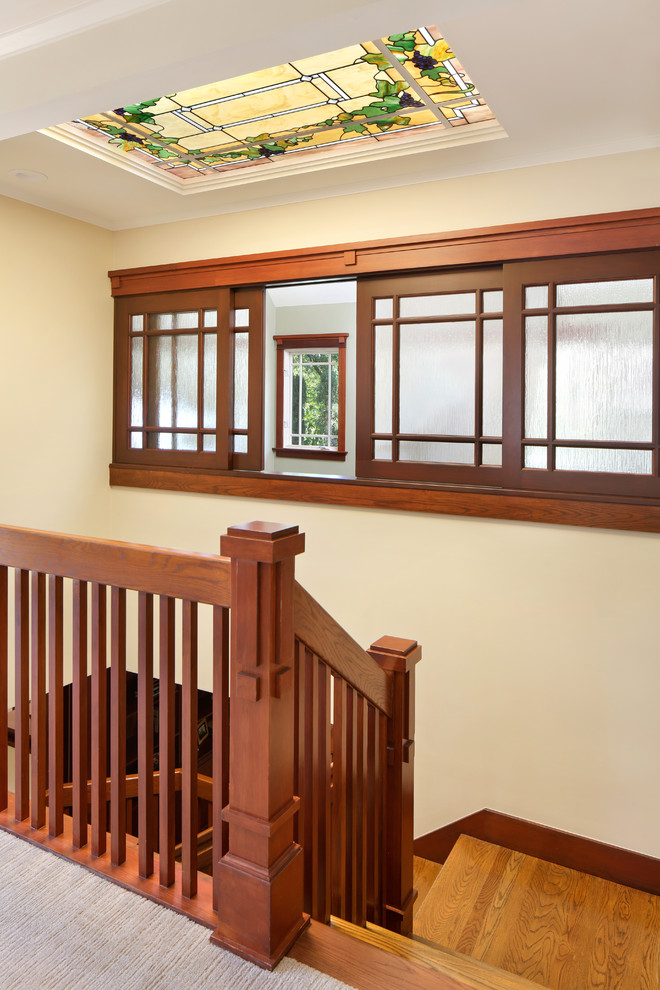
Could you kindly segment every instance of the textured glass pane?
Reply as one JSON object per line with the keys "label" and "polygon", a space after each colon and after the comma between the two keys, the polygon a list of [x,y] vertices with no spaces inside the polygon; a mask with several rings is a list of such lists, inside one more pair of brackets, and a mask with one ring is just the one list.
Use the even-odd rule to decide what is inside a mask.
{"label": "textured glass pane", "polygon": [[132,339],[131,344],[131,426],[143,426],[143,337],[137,337]]}
{"label": "textured glass pane", "polygon": [[627,312],[615,314],[582,314],[558,316],[556,330],[556,434],[557,438],[635,442],[648,442],[652,436],[652,401],[653,317],[651,312]]}
{"label": "textured glass pane", "polygon": [[548,285],[540,285],[538,286],[528,286],[525,290],[525,309],[548,309]]}
{"label": "textured glass pane", "polygon": [[234,435],[234,453],[248,453],[248,439],[246,435]]}
{"label": "textured glass pane", "polygon": [[483,327],[483,360],[482,383],[483,395],[482,418],[482,431],[484,436],[498,437],[502,435],[502,393],[503,371],[503,320],[484,320]]}
{"label": "textured glass pane", "polygon": [[474,453],[475,445],[467,443],[433,442],[401,441],[399,445],[399,461],[414,461],[428,463],[439,463],[474,464]]}
{"label": "textured glass pane", "polygon": [[151,449],[197,451],[197,435],[193,433],[187,433],[177,434],[156,432],[148,434],[147,446]]}
{"label": "textured glass pane", "polygon": [[234,316],[234,327],[249,327],[249,314],[250,312],[248,308],[235,309]]}
{"label": "textured glass pane", "polygon": [[163,313],[149,314],[149,329],[154,330],[179,330],[196,328],[198,324],[198,312],[196,311],[185,311],[169,313]]}
{"label": "textured glass pane", "polygon": [[141,332],[143,329],[143,315],[133,315],[131,318],[131,332]]}
{"label": "textured glass pane", "polygon": [[381,299],[375,299],[374,304],[374,316],[376,320],[387,319],[393,319],[393,298],[383,298]]}
{"label": "textured glass pane", "polygon": [[438,324],[415,324],[400,327],[400,429],[402,433],[421,434],[474,435],[475,423],[475,323],[471,321]]}
{"label": "textured glass pane", "polygon": [[216,392],[217,370],[217,338],[215,334],[204,334],[204,341],[203,401],[204,405],[203,414],[203,426],[207,429],[214,429],[216,425]]}
{"label": "textured glass pane", "polygon": [[503,291],[500,290],[483,291],[483,312],[488,313],[500,313],[503,309]]}
{"label": "textured glass pane", "polygon": [[203,319],[203,326],[209,328],[217,326],[217,310],[213,309],[204,310]]}
{"label": "textured glass pane", "polygon": [[598,281],[557,285],[556,290],[557,307],[573,307],[638,303],[653,302],[653,278],[641,279]]}
{"label": "textured glass pane", "polygon": [[142,433],[135,432],[130,434],[130,446],[134,449],[143,447],[143,438]]}
{"label": "textured glass pane", "polygon": [[548,366],[547,316],[527,317],[525,321],[525,393],[524,397],[525,415],[525,437],[547,438],[547,412]]}
{"label": "textured glass pane", "polygon": [[652,451],[629,450],[625,449],[579,448],[557,447],[555,453],[555,465],[557,470],[568,470],[649,475],[653,472],[653,456]]}
{"label": "textured glass pane", "polygon": [[165,335],[148,338],[148,399],[147,420],[148,426],[179,426],[188,427],[197,425],[198,346],[197,335]]}
{"label": "textured glass pane", "polygon": [[424,296],[413,296],[399,298],[399,314],[401,318],[416,317],[427,317],[472,314],[476,312],[476,292],[469,293],[449,293]]}
{"label": "textured glass pane", "polygon": [[547,469],[548,465],[547,459],[548,455],[547,448],[542,446],[526,446],[524,449],[524,467],[535,469]]}
{"label": "textured glass pane", "polygon": [[392,441],[386,440],[374,440],[374,458],[378,460],[392,460]]}
{"label": "textured glass pane", "polygon": [[374,395],[374,431],[381,433],[390,433],[392,429],[392,358],[393,334],[391,325],[382,325],[374,328],[375,342]]}
{"label": "textured glass pane", "polygon": [[502,466],[502,447],[498,444],[482,444],[482,465],[491,466]]}
{"label": "textured glass pane", "polygon": [[249,335],[245,333],[235,333],[234,338],[234,428],[239,429],[247,429],[248,425],[248,369],[249,347]]}
{"label": "textured glass pane", "polygon": [[203,450],[213,452],[216,450],[216,437],[213,435],[203,435]]}

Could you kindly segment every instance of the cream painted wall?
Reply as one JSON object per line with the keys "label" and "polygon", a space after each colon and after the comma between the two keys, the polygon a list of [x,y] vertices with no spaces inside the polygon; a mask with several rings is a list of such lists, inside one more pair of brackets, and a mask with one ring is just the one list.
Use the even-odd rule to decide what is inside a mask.
{"label": "cream painted wall", "polygon": [[[298,523],[307,535],[307,551],[296,566],[299,579],[364,646],[385,633],[419,639],[425,654],[419,669],[416,762],[417,835],[484,807],[491,808],[659,856],[660,796],[654,780],[660,737],[657,703],[660,691],[655,614],[660,585],[659,537],[553,526],[168,493],[114,489],[111,500],[115,537],[214,551],[227,525],[255,518]],[[651,151],[465,178],[117,233],[113,266],[117,268],[513,222],[657,206],[660,151]]]}
{"label": "cream painted wall", "polygon": [[112,235],[107,231],[5,198],[0,198],[0,463],[3,472],[0,487],[0,519],[2,523],[81,533],[106,533],[110,496],[107,483],[107,468],[110,458],[112,391],[112,307],[107,276]]}
{"label": "cream painted wall", "polygon": [[214,552],[227,525],[256,518],[298,523],[307,534],[307,552],[298,562],[298,578],[364,646],[385,633],[417,638],[425,648],[418,681],[417,834],[486,806],[660,856],[657,822],[660,806],[654,771],[660,742],[657,702],[660,687],[655,628],[660,546],[656,536],[416,514],[108,488],[111,394],[111,310],[106,269],[334,242],[657,205],[658,152],[645,152],[457,180],[113,234],[8,200],[1,200],[3,304],[0,403],[3,412],[1,521]]}

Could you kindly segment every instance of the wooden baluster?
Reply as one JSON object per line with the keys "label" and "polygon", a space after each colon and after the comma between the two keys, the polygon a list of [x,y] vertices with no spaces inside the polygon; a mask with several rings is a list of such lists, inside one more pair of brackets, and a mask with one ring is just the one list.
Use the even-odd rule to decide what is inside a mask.
{"label": "wooden baluster", "polygon": [[18,822],[27,818],[29,814],[29,584],[29,571],[18,569],[15,572],[15,817]]}
{"label": "wooden baluster", "polygon": [[347,896],[346,875],[346,864],[349,857],[347,827],[347,781],[350,765],[350,758],[347,753],[348,728],[347,723],[350,718],[348,707],[348,686],[342,678],[335,674],[334,681],[333,763],[332,843],[332,913],[338,917],[346,919],[349,913]]}
{"label": "wooden baluster", "polygon": [[415,667],[421,656],[421,648],[414,641],[385,636],[372,645],[368,652],[391,677],[393,692],[393,711],[388,723],[387,748],[385,843],[386,871],[385,910],[384,927],[406,935],[412,930],[412,913],[416,892],[413,887],[414,737],[414,714],[415,708],[414,689]]}
{"label": "wooden baluster", "polygon": [[159,856],[160,883],[163,887],[172,885],[175,877],[175,672],[175,602],[173,598],[161,596],[160,603],[159,672]]}
{"label": "wooden baluster", "polygon": [[153,713],[153,595],[140,591],[138,603],[138,800],[139,872],[141,877],[150,877],[153,873],[155,830],[153,729],[154,722]]}
{"label": "wooden baluster", "polygon": [[93,583],[92,588],[92,677],[91,700],[92,715],[91,720],[91,810],[92,856],[99,856],[106,852],[107,816],[107,794],[106,790],[107,768],[107,604],[106,585]]}
{"label": "wooden baluster", "polygon": [[219,903],[218,874],[217,865],[228,850],[228,823],[223,820],[222,811],[229,801],[229,609],[214,605],[213,612],[213,861],[214,865],[213,906],[217,912]]}
{"label": "wooden baluster", "polygon": [[88,740],[87,736],[88,718],[87,657],[87,582],[76,580],[73,583],[73,674],[72,697],[72,757],[73,797],[73,844],[75,848],[80,848],[88,842]]}
{"label": "wooden baluster", "polygon": [[184,600],[182,616],[182,726],[181,731],[182,769],[182,892],[184,897],[193,897],[197,891],[197,834],[198,830],[197,783],[198,708],[197,697],[198,669],[198,644],[197,603]]}
{"label": "wooden baluster", "polygon": [[309,865],[312,855],[311,844],[314,840],[306,826],[309,799],[308,786],[308,777],[306,773],[306,749],[307,739],[305,729],[308,714],[305,707],[308,700],[306,688],[307,680],[306,649],[304,644],[296,639],[294,656],[294,793],[300,797],[300,806],[294,821],[293,839],[303,848],[303,873],[304,879],[303,910],[313,916],[313,907],[311,899],[310,873],[311,869]]}
{"label": "wooden baluster", "polygon": [[46,687],[46,579],[44,573],[32,572],[32,609],[31,620],[32,624],[31,717],[31,826],[36,829],[41,828],[46,821],[47,759],[47,710]]}
{"label": "wooden baluster", "polygon": [[231,648],[230,799],[224,815],[229,823],[229,849],[218,865],[219,901],[218,926],[211,940],[271,970],[293,943],[308,921],[302,910],[303,881],[301,848],[293,841],[293,819],[300,801],[293,793],[294,655],[293,605],[294,557],[304,549],[304,538],[297,528],[264,523],[252,523],[231,528],[221,542],[222,553],[231,557]]}
{"label": "wooden baluster", "polygon": [[367,865],[367,920],[375,924],[382,925],[382,910],[383,886],[382,879],[384,859],[383,837],[384,821],[384,769],[386,758],[386,718],[370,703],[367,715],[367,767],[366,786],[367,820],[366,828],[368,837],[366,861]]}
{"label": "wooden baluster", "polygon": [[8,570],[7,566],[0,566],[0,812],[8,807]]}
{"label": "wooden baluster", "polygon": [[111,707],[111,812],[110,816],[111,848],[111,861],[113,865],[121,865],[126,859],[126,593],[124,588],[112,587],[111,594]]}
{"label": "wooden baluster", "polygon": [[331,874],[332,867],[331,782],[331,715],[330,711],[331,689],[330,669],[320,660],[315,657],[316,675],[316,713],[314,760],[314,769],[313,773],[315,786],[314,803],[314,816],[318,841],[318,856],[314,877],[317,886],[315,900],[317,920],[328,923],[330,919]]}
{"label": "wooden baluster", "polygon": [[63,701],[63,578],[50,574],[48,580],[49,592],[48,603],[49,611],[48,682],[49,682],[48,701],[49,764],[48,771],[49,805],[49,835],[56,836],[63,832],[64,724]]}
{"label": "wooden baluster", "polygon": [[366,785],[365,776],[367,772],[366,757],[366,703],[364,698],[356,692],[355,697],[354,777],[355,781],[354,792],[353,896],[352,905],[353,924],[366,926],[367,859],[366,800]]}

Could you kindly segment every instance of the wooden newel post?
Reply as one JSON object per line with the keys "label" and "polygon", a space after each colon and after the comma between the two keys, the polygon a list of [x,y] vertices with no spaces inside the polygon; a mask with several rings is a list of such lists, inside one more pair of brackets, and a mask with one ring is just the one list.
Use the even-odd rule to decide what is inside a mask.
{"label": "wooden newel post", "polygon": [[415,688],[415,667],[421,656],[421,647],[414,641],[385,636],[374,643],[368,651],[392,680],[393,714],[388,720],[385,827],[385,914],[384,927],[401,934],[409,934],[412,930],[413,904],[418,892],[413,888],[414,738]]}
{"label": "wooden newel post", "polygon": [[229,829],[228,851],[215,866],[218,892],[218,926],[211,940],[270,970],[279,962],[309,920],[303,913],[303,863],[301,847],[293,841],[293,823],[300,799],[294,795],[294,632],[293,619],[294,557],[304,551],[304,537],[295,526],[256,522],[230,528],[221,541],[221,553],[231,558],[230,761],[229,805],[222,812]]}

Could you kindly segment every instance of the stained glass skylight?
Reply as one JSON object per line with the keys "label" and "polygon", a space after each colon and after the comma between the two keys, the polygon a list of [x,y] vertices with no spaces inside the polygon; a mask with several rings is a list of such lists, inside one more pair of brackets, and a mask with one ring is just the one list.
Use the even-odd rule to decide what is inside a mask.
{"label": "stained glass skylight", "polygon": [[[184,192],[220,185],[225,181],[264,178],[295,164],[306,169],[367,157],[389,156],[442,144],[503,135],[492,112],[437,28],[431,25],[212,84],[116,108],[44,132]],[[238,175],[240,169],[251,174]]]}

